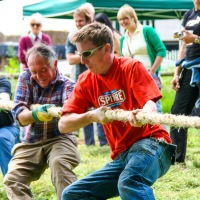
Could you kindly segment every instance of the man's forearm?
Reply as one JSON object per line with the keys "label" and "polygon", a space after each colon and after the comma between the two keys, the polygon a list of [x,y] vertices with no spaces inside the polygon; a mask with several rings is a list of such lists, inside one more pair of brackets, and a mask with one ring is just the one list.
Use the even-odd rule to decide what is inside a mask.
{"label": "man's forearm", "polygon": [[157,112],[156,103],[154,101],[150,100],[149,101],[148,100],[144,106],[143,105],[143,110],[147,112]]}
{"label": "man's forearm", "polygon": [[64,134],[64,133],[68,133],[76,130],[86,126],[93,122],[92,118],[90,114],[90,112],[86,112],[88,113],[79,114],[73,113],[67,113],[60,118],[58,125],[60,132]]}
{"label": "man's forearm", "polygon": [[70,65],[80,64],[81,63],[80,56],[77,54],[68,54],[66,55],[67,61],[68,61]]}
{"label": "man's forearm", "polygon": [[20,125],[25,126],[26,126],[35,122],[34,118],[32,116],[32,112],[30,110],[26,109],[23,110],[23,111],[19,113],[17,117],[20,124]]}

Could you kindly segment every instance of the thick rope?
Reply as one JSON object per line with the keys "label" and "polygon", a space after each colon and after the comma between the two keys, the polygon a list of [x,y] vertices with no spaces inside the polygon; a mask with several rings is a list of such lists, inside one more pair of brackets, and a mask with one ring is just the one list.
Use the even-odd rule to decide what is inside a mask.
{"label": "thick rope", "polygon": [[[149,124],[153,125],[158,124],[165,124],[174,127],[193,128],[200,129],[200,117],[196,117],[180,115],[167,114],[153,113],[149,113],[141,111],[142,112],[137,113],[136,116],[137,121],[142,124]],[[117,109],[113,110],[107,110],[105,113],[106,118],[110,120],[116,120],[126,122],[128,122],[128,117],[131,111],[125,111],[121,109]],[[53,107],[48,108],[47,110],[50,115],[54,117],[60,117],[61,113],[61,107],[51,106]],[[11,110],[14,106],[14,102],[12,101],[6,101],[0,100],[0,109],[5,110]],[[34,104],[36,105],[31,105],[31,110],[40,105],[38,104]]]}
{"label": "thick rope", "polygon": [[[180,115],[166,114],[156,113],[149,113],[141,111],[142,112],[137,113],[136,116],[137,121],[142,124],[149,124],[153,125],[158,124],[165,124],[174,127],[193,128],[200,129],[200,117],[196,117]],[[128,117],[131,111],[125,111],[120,109],[117,109],[113,110],[109,110],[105,112],[107,119],[112,120],[116,120],[126,122],[128,121]]]}
{"label": "thick rope", "polygon": [[[11,111],[14,106],[14,102],[12,101],[6,101],[0,100],[0,109],[5,110]],[[61,113],[61,109],[63,108],[60,107],[53,106],[47,109],[48,113],[49,114],[54,117],[60,117]],[[39,106],[41,105],[39,104],[33,104],[35,105],[31,105],[30,108],[32,110],[38,107]]]}
{"label": "thick rope", "polygon": [[[63,108],[59,107],[53,106],[47,109],[48,113],[49,114],[54,117],[60,117],[61,115],[61,109]],[[31,105],[30,109],[31,107],[31,111],[32,110],[38,107],[39,106],[41,105],[39,104],[34,104],[36,105]]]}

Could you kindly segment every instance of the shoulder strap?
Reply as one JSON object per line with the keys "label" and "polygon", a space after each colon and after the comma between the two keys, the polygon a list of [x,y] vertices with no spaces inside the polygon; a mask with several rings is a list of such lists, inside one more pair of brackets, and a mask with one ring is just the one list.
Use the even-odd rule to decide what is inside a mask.
{"label": "shoulder strap", "polygon": [[127,39],[127,44],[128,50],[131,56],[132,59],[134,57],[132,53],[131,52],[128,40]]}

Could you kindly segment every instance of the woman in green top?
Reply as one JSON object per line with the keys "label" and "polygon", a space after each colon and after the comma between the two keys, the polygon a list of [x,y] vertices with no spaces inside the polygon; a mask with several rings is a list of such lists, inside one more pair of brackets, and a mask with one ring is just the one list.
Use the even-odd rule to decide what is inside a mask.
{"label": "woman in green top", "polygon": [[[135,10],[129,5],[126,4],[120,8],[117,15],[118,20],[120,25],[126,30],[124,35],[120,38],[120,52],[122,56],[129,57],[133,57],[138,60],[141,61],[152,76],[156,82],[159,88],[161,89],[161,84],[159,76],[160,66],[163,60],[166,55],[166,49],[164,43],[163,43],[153,27],[148,26],[144,26],[139,23]],[[157,101],[157,108],[158,112],[162,112],[161,101]]]}

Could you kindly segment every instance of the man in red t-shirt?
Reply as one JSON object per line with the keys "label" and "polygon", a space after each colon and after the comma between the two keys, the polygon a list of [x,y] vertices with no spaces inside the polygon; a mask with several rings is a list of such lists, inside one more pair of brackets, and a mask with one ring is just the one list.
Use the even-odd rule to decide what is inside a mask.
{"label": "man in red t-shirt", "polygon": [[[137,122],[136,115],[139,111],[156,112],[156,106],[155,102],[161,98],[161,94],[154,81],[144,67],[142,63],[131,58],[115,57],[113,53],[113,44],[112,31],[103,24],[93,23],[82,28],[72,37],[71,41],[76,44],[82,63],[87,66],[88,70],[80,75],[74,90],[70,97],[65,103],[62,110],[62,116],[59,122],[59,130],[64,134],[85,126],[93,122],[103,123],[106,136],[108,140],[111,151],[111,158],[114,160],[101,169],[93,173],[65,188],[62,194],[62,199],[87,199],[91,198],[98,199],[107,199],[119,195],[123,199],[154,199],[153,191],[151,187],[156,180],[167,172],[172,162],[172,155],[174,155],[175,147],[171,145],[171,140],[167,132],[162,125],[142,125]],[[128,123],[117,121],[108,121],[104,114],[107,109],[115,109],[132,110],[128,118]],[[87,111],[92,107],[96,109]]]}

